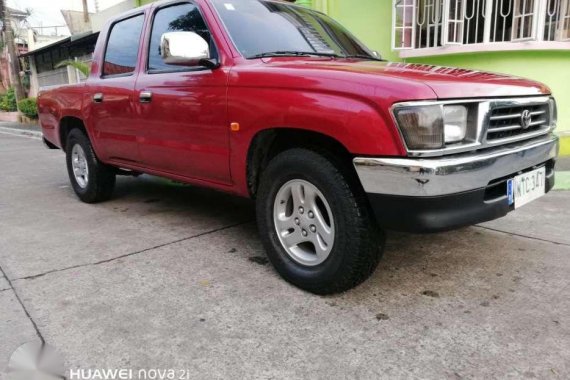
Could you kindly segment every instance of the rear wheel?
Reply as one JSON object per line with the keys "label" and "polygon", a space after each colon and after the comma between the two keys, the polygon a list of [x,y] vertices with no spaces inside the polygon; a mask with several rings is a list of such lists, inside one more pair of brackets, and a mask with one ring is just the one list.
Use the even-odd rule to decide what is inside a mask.
{"label": "rear wheel", "polygon": [[85,133],[78,129],[73,129],[68,136],[66,146],[66,159],[69,178],[73,188],[78,197],[84,202],[89,203],[95,203],[104,201],[110,199],[115,185],[115,172],[112,168],[105,165],[98,160],[96,156],[89,140]]}
{"label": "rear wheel", "polygon": [[327,294],[345,291],[359,284],[371,275],[377,266],[383,250],[384,235],[377,227],[362,190],[353,180],[349,170],[331,156],[304,149],[292,149],[275,156],[262,175],[257,198],[257,217],[259,230],[270,261],[285,279],[298,287],[317,294]]}

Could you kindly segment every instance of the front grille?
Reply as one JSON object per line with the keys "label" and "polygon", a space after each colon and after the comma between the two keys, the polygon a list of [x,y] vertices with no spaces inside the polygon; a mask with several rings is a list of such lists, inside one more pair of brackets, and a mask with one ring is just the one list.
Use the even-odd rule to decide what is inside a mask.
{"label": "front grille", "polygon": [[[507,143],[511,140],[518,140],[537,135],[549,130],[550,126],[550,106],[548,102],[540,103],[502,105],[491,105],[491,111],[487,133],[486,141],[489,143]],[[525,124],[524,116],[527,116]]]}

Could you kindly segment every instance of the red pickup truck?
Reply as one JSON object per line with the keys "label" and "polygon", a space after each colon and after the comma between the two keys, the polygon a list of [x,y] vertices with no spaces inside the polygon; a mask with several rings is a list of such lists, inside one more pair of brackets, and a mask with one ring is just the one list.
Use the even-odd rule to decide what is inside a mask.
{"label": "red pickup truck", "polygon": [[67,154],[67,167],[72,187],[83,202],[94,203],[111,198],[117,175],[147,173],[256,199],[258,228],[270,261],[285,279],[306,290],[321,294],[340,292],[361,283],[374,271],[382,254],[385,229],[421,232],[442,231],[495,219],[545,194],[553,187],[558,138],[552,133],[556,125],[556,104],[547,86],[529,80],[469,70],[385,62],[330,17],[287,2],[270,0],[173,0],[154,3],[131,11],[111,21],[100,34],[92,61],[91,74],[85,83],[42,90],[39,99],[39,116],[47,146],[61,149]]}

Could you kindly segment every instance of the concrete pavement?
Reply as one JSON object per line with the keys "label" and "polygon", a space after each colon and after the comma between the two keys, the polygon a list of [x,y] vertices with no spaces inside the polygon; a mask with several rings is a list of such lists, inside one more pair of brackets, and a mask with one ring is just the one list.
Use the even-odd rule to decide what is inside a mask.
{"label": "concrete pavement", "polygon": [[514,378],[564,379],[570,377],[570,240],[568,236],[570,192],[554,192],[499,221],[444,234],[423,236],[389,233],[385,257],[374,277],[359,288],[338,296],[320,297],[302,292],[282,281],[265,261],[253,220],[253,203],[245,200],[152,177],[119,178],[115,199],[101,205],[86,205],[78,202],[69,186],[62,152],[44,149],[38,140],[0,134],[0,267],[9,281],[0,272],[0,371],[5,368],[9,354],[26,341],[43,339],[62,354],[68,368],[155,368],[188,369],[193,378]]}

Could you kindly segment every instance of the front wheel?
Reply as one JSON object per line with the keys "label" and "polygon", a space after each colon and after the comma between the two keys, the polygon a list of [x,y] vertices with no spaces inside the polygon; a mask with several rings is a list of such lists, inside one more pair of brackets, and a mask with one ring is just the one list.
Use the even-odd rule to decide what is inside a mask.
{"label": "front wheel", "polygon": [[257,213],[258,227],[269,258],[280,275],[293,284],[308,291],[319,294],[338,293],[354,287],[369,277],[377,266],[383,250],[384,235],[377,227],[362,190],[354,181],[349,170],[331,156],[304,149],[291,149],[276,156],[269,164],[262,176],[257,197]]}
{"label": "front wheel", "polygon": [[68,136],[66,146],[66,160],[69,178],[76,195],[84,202],[89,203],[95,203],[107,200],[111,197],[114,189],[116,176],[113,168],[107,166],[98,160],[96,156],[89,140],[85,133],[78,129],[73,129]]}

